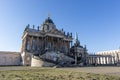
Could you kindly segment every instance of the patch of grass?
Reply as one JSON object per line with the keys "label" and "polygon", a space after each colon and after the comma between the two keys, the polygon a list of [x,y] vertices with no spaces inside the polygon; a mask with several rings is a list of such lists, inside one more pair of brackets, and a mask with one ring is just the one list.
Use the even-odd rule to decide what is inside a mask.
{"label": "patch of grass", "polygon": [[120,77],[111,76],[107,75],[93,74],[89,73],[85,73],[73,71],[69,71],[63,70],[56,68],[32,68],[34,69],[30,68],[32,69],[18,70],[12,70],[0,71],[0,80],[120,80]]}

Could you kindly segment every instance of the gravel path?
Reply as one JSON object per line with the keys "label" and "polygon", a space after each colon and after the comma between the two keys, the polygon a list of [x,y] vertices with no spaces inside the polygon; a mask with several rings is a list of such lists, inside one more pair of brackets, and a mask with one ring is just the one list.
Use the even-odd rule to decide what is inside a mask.
{"label": "gravel path", "polygon": [[79,72],[85,72],[90,73],[101,74],[105,74],[110,75],[119,76],[120,78],[120,67],[81,67],[77,68],[62,68],[60,69],[71,70]]}
{"label": "gravel path", "polygon": [[[105,74],[109,75],[118,76],[120,77],[120,67],[75,67],[73,68],[59,68],[57,69],[68,70],[79,72],[93,73],[98,74]],[[39,69],[39,67],[30,67],[16,66],[10,66],[6,67],[0,67],[0,71],[11,70],[21,70],[34,69]]]}

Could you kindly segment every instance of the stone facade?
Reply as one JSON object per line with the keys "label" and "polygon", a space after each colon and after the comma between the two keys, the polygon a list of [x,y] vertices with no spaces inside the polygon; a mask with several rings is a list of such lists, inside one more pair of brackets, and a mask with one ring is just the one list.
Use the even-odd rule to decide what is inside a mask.
{"label": "stone facade", "polygon": [[51,17],[48,17],[41,26],[42,27],[38,27],[38,29],[35,29],[33,24],[33,28],[30,28],[30,25],[27,25],[24,31],[22,38],[22,52],[26,52],[24,51],[30,52],[34,54],[36,54],[36,55],[41,53],[41,54],[46,50],[51,50],[63,52],[67,54],[68,52],[69,54],[70,48],[70,43],[72,43],[72,33],[69,33],[68,31],[67,35],[63,29],[62,30],[58,30],[53,22],[50,18]]}

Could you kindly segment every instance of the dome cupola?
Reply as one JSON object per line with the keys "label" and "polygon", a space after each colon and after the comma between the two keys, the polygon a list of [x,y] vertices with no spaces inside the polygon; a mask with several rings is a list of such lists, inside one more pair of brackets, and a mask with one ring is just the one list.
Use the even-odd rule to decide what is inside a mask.
{"label": "dome cupola", "polygon": [[52,18],[51,20],[49,16],[45,21],[45,23],[50,23],[54,24],[52,20]]}
{"label": "dome cupola", "polygon": [[50,16],[49,14],[47,19],[45,19],[45,20],[40,28],[40,30],[44,30],[45,32],[49,31],[53,31],[56,30],[56,27],[53,21],[50,17]]}

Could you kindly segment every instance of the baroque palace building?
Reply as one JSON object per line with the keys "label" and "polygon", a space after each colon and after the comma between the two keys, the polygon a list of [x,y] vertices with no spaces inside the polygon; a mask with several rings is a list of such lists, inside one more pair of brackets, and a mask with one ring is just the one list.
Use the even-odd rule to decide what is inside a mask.
{"label": "baroque palace building", "polygon": [[[22,36],[22,43],[21,52],[14,52],[4,51],[0,51],[0,66],[14,65],[33,66],[40,66],[38,67],[47,66],[57,66],[55,65],[62,66],[87,66],[112,65],[120,64],[120,48],[119,50],[115,50],[99,52],[93,55],[94,54],[89,54],[87,50],[86,45],[84,46],[81,45],[79,39],[78,41],[78,36],[76,32],[75,37],[76,38],[73,38],[72,33],[66,32],[63,29],[59,30],[56,26],[52,19],[51,19],[49,15],[45,20],[42,25],[37,27],[37,29],[36,30],[34,24],[32,27],[28,24],[25,29]],[[74,43],[73,45],[73,40],[75,40]]]}
{"label": "baroque palace building", "polygon": [[[86,47],[81,46],[78,40],[78,38],[76,38],[76,42],[73,47],[72,43],[73,39],[72,37],[72,33],[67,32],[67,34],[63,29],[59,30],[56,27],[56,26],[50,17],[48,17],[43,23],[41,26],[36,29],[34,28],[35,26],[33,25],[33,28],[30,28],[30,25],[28,24],[25,29],[22,38],[22,47],[21,51],[22,53],[23,65],[40,66],[49,66],[58,64],[59,65],[70,65],[76,63],[76,64],[83,63],[81,64],[86,64],[87,61],[86,60],[85,55],[87,55],[87,51]],[[82,59],[85,58],[84,60]],[[77,50],[74,50],[75,49]]]}
{"label": "baroque palace building", "polygon": [[22,39],[22,52],[25,51],[30,52],[37,55],[37,54],[41,53],[41,54],[46,50],[58,51],[62,52],[66,54],[70,53],[70,46],[72,43],[72,33],[69,33],[69,31],[66,35],[65,32],[65,30],[64,32],[62,28],[62,30],[58,30],[53,22],[50,18],[49,16],[42,25],[40,28],[38,25],[38,29],[34,29],[34,24],[32,30],[29,25],[26,26]]}

